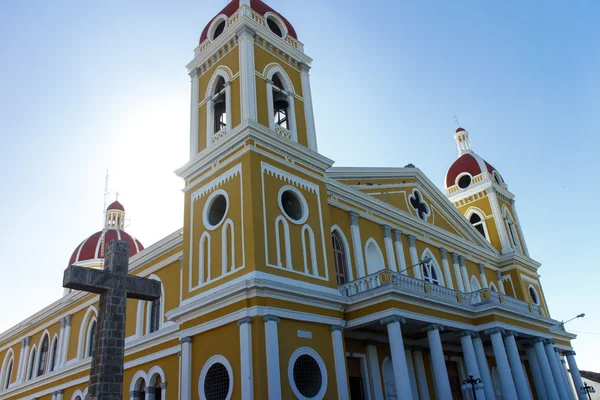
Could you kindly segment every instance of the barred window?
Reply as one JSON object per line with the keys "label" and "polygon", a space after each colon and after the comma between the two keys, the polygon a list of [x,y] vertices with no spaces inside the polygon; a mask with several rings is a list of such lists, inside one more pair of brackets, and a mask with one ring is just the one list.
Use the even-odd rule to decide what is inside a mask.
{"label": "barred window", "polygon": [[322,388],[323,380],[321,370],[316,360],[309,355],[305,354],[298,357],[294,363],[293,374],[294,383],[298,391],[306,398],[315,398]]}
{"label": "barred window", "polygon": [[222,363],[215,363],[209,368],[204,381],[204,392],[206,400],[226,400],[229,393],[230,385],[230,377],[227,369]]}

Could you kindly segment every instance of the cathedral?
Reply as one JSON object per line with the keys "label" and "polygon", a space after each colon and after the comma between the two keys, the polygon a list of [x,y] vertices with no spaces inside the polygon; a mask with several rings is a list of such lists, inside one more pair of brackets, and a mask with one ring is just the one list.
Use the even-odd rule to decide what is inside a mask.
{"label": "cathedral", "polygon": [[[412,164],[402,168],[339,168],[318,151],[310,81],[311,60],[291,22],[261,0],[232,0],[203,30],[192,60],[187,66],[191,80],[190,157],[176,173],[183,181],[184,203],[183,227],[146,248],[124,228],[125,207],[117,201],[107,207],[104,228],[77,244],[67,264],[102,269],[107,243],[117,238],[130,244],[129,274],[160,281],[161,297],[154,301],[127,299],[124,396],[131,399],[170,400],[288,399],[451,400],[584,400],[586,396],[572,389],[582,385],[572,345],[574,337],[550,314],[539,278],[540,265],[529,252],[512,194],[500,171],[473,151],[468,131],[460,127],[453,133],[459,156],[448,169],[442,191]],[[98,294],[66,289],[63,297],[0,335],[0,399],[82,400],[86,397],[98,315]]]}

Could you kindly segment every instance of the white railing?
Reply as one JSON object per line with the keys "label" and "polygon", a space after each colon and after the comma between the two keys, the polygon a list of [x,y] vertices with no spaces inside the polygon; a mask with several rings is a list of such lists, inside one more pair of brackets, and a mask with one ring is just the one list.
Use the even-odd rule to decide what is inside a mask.
{"label": "white railing", "polygon": [[469,308],[475,311],[486,305],[492,305],[525,314],[534,314],[544,316],[543,311],[540,306],[525,302],[503,294],[486,289],[470,293],[465,293],[439,286],[423,280],[413,278],[406,275],[388,270],[383,270],[378,272],[350,282],[339,287],[340,292],[344,295],[350,297],[378,289],[391,286],[397,288],[403,293],[414,296],[443,302],[449,305],[459,306]]}

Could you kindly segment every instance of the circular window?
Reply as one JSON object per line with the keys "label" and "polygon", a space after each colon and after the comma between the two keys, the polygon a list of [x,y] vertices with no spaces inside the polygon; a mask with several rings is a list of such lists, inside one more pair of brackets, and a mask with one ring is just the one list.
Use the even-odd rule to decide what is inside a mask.
{"label": "circular window", "polygon": [[466,175],[462,175],[458,180],[458,186],[463,189],[469,187],[472,181],[472,179],[470,175],[464,174]]}
{"label": "circular window", "polygon": [[539,298],[537,293],[533,286],[529,286],[529,294],[533,303],[537,305],[539,305]]}
{"label": "circular window", "polygon": [[267,23],[271,31],[280,37],[283,37],[283,33],[278,22],[276,21],[274,17],[268,17],[267,19]]}
{"label": "circular window", "polygon": [[207,361],[202,370],[199,385],[199,392],[201,400],[228,400],[231,398],[233,390],[233,381],[231,365],[229,363],[223,356],[215,356]]}
{"label": "circular window", "polygon": [[224,20],[218,24],[216,28],[213,36],[213,40],[219,37],[223,32],[225,28],[226,24],[226,23]]}
{"label": "circular window", "polygon": [[325,394],[327,386],[327,375],[325,365],[321,357],[313,350],[309,348],[300,348],[291,356],[288,374],[292,390],[297,398],[301,400],[312,399],[319,400],[323,398]]}
{"label": "circular window", "polygon": [[203,218],[205,227],[210,230],[213,230],[219,227],[225,219],[228,209],[229,203],[227,193],[222,190],[216,190],[208,199],[205,206]]}
{"label": "circular window", "polygon": [[301,224],[305,222],[308,216],[308,205],[299,190],[291,186],[284,186],[279,193],[279,205],[285,216],[292,222],[297,224]]}

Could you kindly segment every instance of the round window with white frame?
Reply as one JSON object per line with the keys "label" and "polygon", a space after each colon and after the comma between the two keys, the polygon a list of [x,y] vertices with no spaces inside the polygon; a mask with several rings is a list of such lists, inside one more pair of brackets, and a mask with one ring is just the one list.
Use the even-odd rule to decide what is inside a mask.
{"label": "round window with white frame", "polygon": [[327,388],[327,380],[328,380],[326,367],[324,362],[320,355],[314,350],[310,348],[304,347],[296,350],[291,356],[288,368],[288,377],[292,391],[298,400],[321,400],[325,395]]}
{"label": "round window with white frame", "polygon": [[465,173],[460,175],[457,177],[456,184],[460,187],[458,188],[465,189],[467,188],[471,185],[472,181],[472,177],[469,173]]}
{"label": "round window with white frame", "polygon": [[211,194],[207,200],[204,208],[203,217],[203,223],[208,230],[215,230],[223,223],[227,215],[229,204],[229,198],[227,192],[223,190],[217,190]]}
{"label": "round window with white frame", "polygon": [[264,17],[268,27],[273,33],[282,38],[286,37],[288,33],[286,25],[283,22],[277,15],[271,12],[269,12],[264,15]]}
{"label": "round window with white frame", "polygon": [[210,39],[214,41],[216,39],[223,33],[226,27],[227,23],[227,18],[225,15],[221,15],[216,18],[213,21],[209,29],[209,35]]}
{"label": "round window with white frame", "polygon": [[201,372],[198,390],[199,390],[199,395],[201,400],[230,400],[233,392],[233,371],[230,363],[225,357],[218,355],[210,358],[203,367]]}
{"label": "round window with white frame", "polygon": [[538,305],[540,304],[539,297],[539,296],[535,288],[531,285],[529,287],[529,295],[531,299],[534,304]]}
{"label": "round window with white frame", "polygon": [[300,191],[294,187],[289,185],[281,188],[278,195],[278,203],[281,210],[288,220],[295,224],[303,224],[308,219],[308,205],[304,197]]}

